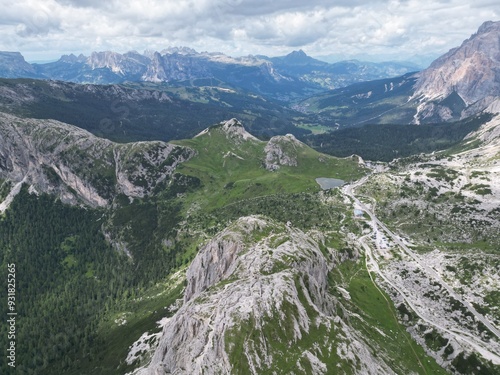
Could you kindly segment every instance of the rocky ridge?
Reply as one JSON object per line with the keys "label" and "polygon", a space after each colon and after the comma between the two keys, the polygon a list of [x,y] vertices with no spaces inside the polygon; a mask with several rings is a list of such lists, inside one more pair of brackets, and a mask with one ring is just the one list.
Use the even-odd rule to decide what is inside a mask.
{"label": "rocky ridge", "polygon": [[143,197],[151,193],[155,187],[171,179],[178,164],[189,159],[195,153],[191,149],[162,142],[139,142],[127,144],[117,144],[105,139],[99,138],[79,128],[52,120],[23,119],[0,112],[0,178],[7,180],[14,186],[23,183],[30,185],[35,191],[56,194],[63,202],[75,204],[84,203],[94,207],[107,206],[115,195],[122,193],[130,197]]}
{"label": "rocky ridge", "polygon": [[[331,355],[337,355],[356,364],[351,367],[358,374],[379,374],[381,369],[388,374],[394,373],[346,322],[342,321],[335,313],[336,299],[328,291],[328,273],[339,259],[334,249],[321,250],[324,239],[319,232],[305,233],[290,226],[285,226],[261,217],[252,216],[241,218],[217,235],[202,248],[187,271],[187,284],[184,297],[184,304],[165,326],[151,361],[146,367],[137,370],[133,373],[138,375],[157,374],[227,374],[247,368],[251,374],[280,371],[283,361],[287,363],[288,374],[327,374],[331,371],[323,361]],[[278,342],[290,349],[286,356],[275,347]],[[335,335],[343,344],[333,346],[326,343]],[[306,344],[309,337],[318,342],[319,346]]]}
{"label": "rocky ridge", "polygon": [[255,141],[259,141],[258,139],[248,132],[245,129],[241,123],[236,119],[234,118],[227,121],[221,123],[222,125],[221,129],[225,133],[227,138],[234,140],[239,141],[245,141],[250,140]]}
{"label": "rocky ridge", "polygon": [[415,118],[415,122],[425,121],[429,118],[445,121],[467,117],[484,109],[500,95],[500,22],[487,21],[479,28],[478,32],[463,42],[461,46],[451,50],[433,62],[430,67],[419,73],[419,77],[415,86],[414,98],[420,101]]}

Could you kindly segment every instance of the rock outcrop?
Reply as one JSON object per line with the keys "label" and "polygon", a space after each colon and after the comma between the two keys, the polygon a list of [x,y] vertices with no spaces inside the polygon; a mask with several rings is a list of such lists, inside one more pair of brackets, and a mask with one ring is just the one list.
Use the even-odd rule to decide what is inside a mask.
{"label": "rock outcrop", "polygon": [[298,141],[291,133],[284,136],[275,136],[270,139],[265,148],[265,169],[272,171],[279,169],[282,166],[297,166],[297,152],[305,146],[302,142]]}
{"label": "rock outcrop", "polygon": [[258,141],[258,139],[248,132],[245,129],[241,123],[237,119],[233,118],[229,120],[221,123],[221,128],[225,133],[228,138],[235,140],[251,140]]}
{"label": "rock outcrop", "polygon": [[[157,348],[149,365],[133,373],[143,375],[180,374],[232,374],[245,367],[252,374],[280,372],[286,367],[289,374],[331,374],[324,360],[338,350],[336,346],[328,345],[329,335],[338,330],[344,330],[346,341],[342,344],[345,352],[352,352],[352,360],[359,365],[360,374],[375,374],[378,369],[384,369],[384,374],[393,372],[372,356],[364,343],[353,339],[348,327],[335,315],[336,299],[328,291],[328,274],[338,259],[334,250],[322,251],[323,237],[319,232],[307,233],[260,217],[253,216],[241,218],[219,234],[201,249],[187,272],[187,286],[185,291],[184,304],[165,326]],[[286,355],[281,351],[283,347],[290,348]]]}
{"label": "rock outcrop", "polygon": [[122,193],[130,197],[143,197],[151,193],[155,187],[171,178],[178,164],[192,157],[195,153],[191,149],[162,142],[139,142],[127,144],[117,144],[105,139],[99,138],[82,129],[52,120],[24,119],[0,112],[0,178],[8,180],[15,186],[21,182],[31,185],[36,191],[56,194],[64,202],[74,204],[83,203],[95,207],[108,205],[116,194]]}
{"label": "rock outcrop", "polygon": [[473,139],[477,139],[481,141],[481,146],[497,147],[496,151],[498,155],[500,152],[500,98],[490,105],[487,109],[487,111],[496,114],[491,120],[484,124],[476,131],[468,135],[464,140]]}
{"label": "rock outcrop", "polygon": [[235,117],[231,119],[220,123],[219,124],[205,129],[196,135],[195,138],[203,135],[208,134],[213,130],[219,130],[223,132],[227,139],[231,141],[234,144],[240,144],[245,141],[249,140],[254,141],[260,141],[256,137],[249,133],[244,127]]}
{"label": "rock outcrop", "polygon": [[467,117],[484,109],[500,95],[500,22],[491,22],[486,22],[479,28],[478,32],[463,42],[461,46],[453,49],[433,62],[430,67],[421,72],[417,81],[413,97],[421,102],[414,122],[445,121]]}

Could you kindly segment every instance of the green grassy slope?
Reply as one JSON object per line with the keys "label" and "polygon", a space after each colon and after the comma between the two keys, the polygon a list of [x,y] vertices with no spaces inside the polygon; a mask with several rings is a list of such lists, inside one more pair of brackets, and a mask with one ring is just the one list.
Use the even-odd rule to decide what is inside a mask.
{"label": "green grassy slope", "polygon": [[[72,208],[47,195],[30,195],[25,187],[0,222],[0,260],[4,265],[15,262],[19,269],[22,322],[19,326],[19,366],[25,373],[38,374],[66,373],[71,374],[101,374],[122,373],[127,367],[124,362],[129,346],[145,332],[157,330],[156,323],[165,313],[164,308],[180,297],[181,287],[175,287],[168,279],[169,275],[192,260],[201,242],[217,228],[241,214],[233,208],[243,205],[248,209],[244,214],[270,213],[281,220],[292,220],[296,217],[303,218],[301,224],[316,227],[329,216],[328,210],[314,211],[318,204],[314,194],[320,190],[315,177],[333,177],[347,180],[361,176],[364,172],[355,159],[339,159],[321,154],[304,145],[291,147],[283,144],[283,149],[297,159],[297,166],[284,166],[273,172],[263,168],[266,142],[230,135],[219,125],[200,137],[176,142],[195,149],[197,155],[181,166],[167,183],[155,189],[152,196],[130,200],[122,194],[115,196],[110,186],[113,204],[106,209]],[[1,180],[1,195],[5,197],[10,183]],[[83,151],[77,163],[83,163],[91,158]],[[277,205],[285,211],[270,210]],[[86,178],[93,179],[88,168]],[[124,319],[126,324],[116,323]]]}
{"label": "green grassy slope", "polygon": [[[407,331],[405,326],[401,322],[402,317],[388,296],[380,290],[367,270],[361,258],[358,262],[346,261],[333,270],[330,275],[330,285],[334,294],[341,299],[342,305],[352,312],[350,323],[355,329],[360,331],[373,348],[377,348],[380,357],[387,359],[394,371],[400,374],[414,373],[432,375],[448,373],[438,365],[435,360],[427,355],[421,346],[419,346]],[[338,289],[339,285],[348,291],[350,298],[346,298]]]}
{"label": "green grassy slope", "polygon": [[243,199],[274,194],[296,193],[306,191],[312,192],[321,190],[319,186],[314,180],[318,177],[328,177],[341,179],[347,181],[361,177],[365,171],[358,165],[357,158],[349,158],[341,159],[322,154],[305,145],[297,147],[290,146],[289,153],[296,157],[297,166],[281,166],[277,171],[270,171],[264,168],[266,142],[253,139],[244,140],[238,137],[230,137],[220,125],[210,128],[208,132],[190,140],[174,142],[197,150],[198,154],[179,168],[179,172],[187,175],[194,176],[200,179],[203,185],[202,189],[194,193],[188,198],[207,208],[221,207],[227,204]]}

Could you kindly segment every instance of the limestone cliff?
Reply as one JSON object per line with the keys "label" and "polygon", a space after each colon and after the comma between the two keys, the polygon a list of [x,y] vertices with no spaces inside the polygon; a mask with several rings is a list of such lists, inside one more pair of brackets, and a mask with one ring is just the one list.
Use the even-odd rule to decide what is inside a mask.
{"label": "limestone cliff", "polygon": [[[203,247],[187,271],[187,284],[183,305],[164,327],[158,346],[149,365],[136,371],[139,375],[156,374],[228,374],[239,373],[244,369],[252,374],[275,373],[299,374],[327,374],[334,370],[325,363],[331,355],[345,354],[345,359],[353,362],[352,371],[361,374],[393,373],[372,351],[349,326],[338,317],[335,311],[339,307],[335,297],[329,293],[328,274],[339,259],[334,249],[325,249],[323,235],[317,232],[305,233],[297,229],[270,221],[261,217],[252,216],[241,218],[220,233]],[[343,343],[331,346],[333,335]]]}
{"label": "limestone cliff", "polygon": [[35,191],[53,193],[59,196],[63,202],[75,204],[82,203],[92,206],[107,206],[116,194],[122,193],[130,197],[142,197],[151,193],[155,187],[171,178],[178,164],[190,158],[195,153],[191,149],[162,142],[139,142],[127,144],[117,144],[105,139],[99,138],[82,129],[52,120],[41,120],[20,118],[0,112],[0,179],[9,180],[14,187],[21,183],[30,184]]}
{"label": "limestone cliff", "polygon": [[416,122],[433,120],[437,122],[463,118],[476,113],[484,109],[500,95],[500,22],[486,22],[479,28],[478,32],[463,42],[461,46],[451,50],[433,62],[429,68],[421,72],[417,81],[413,98],[417,98],[421,101],[415,118]]}

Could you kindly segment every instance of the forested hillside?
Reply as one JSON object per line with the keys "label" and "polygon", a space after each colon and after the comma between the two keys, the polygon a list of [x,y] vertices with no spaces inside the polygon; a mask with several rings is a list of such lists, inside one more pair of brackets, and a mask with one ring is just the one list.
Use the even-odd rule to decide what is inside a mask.
{"label": "forested hillside", "polygon": [[340,157],[344,157],[356,154],[367,160],[383,161],[387,162],[397,158],[423,153],[428,153],[449,148],[461,142],[466,135],[478,129],[483,124],[492,118],[492,114],[483,114],[457,122],[415,126],[408,125],[374,124],[344,129],[316,135],[305,136],[304,140],[311,146],[321,152]]}

